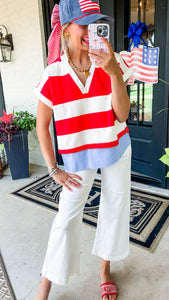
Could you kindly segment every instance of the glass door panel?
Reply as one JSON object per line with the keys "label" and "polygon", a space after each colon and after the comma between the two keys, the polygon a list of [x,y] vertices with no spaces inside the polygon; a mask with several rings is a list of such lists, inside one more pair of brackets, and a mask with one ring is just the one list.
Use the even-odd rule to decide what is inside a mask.
{"label": "glass door panel", "polygon": [[[153,90],[153,86],[154,85],[150,84],[139,83],[139,87],[137,82],[134,85],[130,86],[130,94],[131,110],[129,116],[129,123],[136,123],[139,125],[143,124],[146,125],[150,125],[152,121],[152,108]],[[138,105],[139,102],[139,107]]]}
{"label": "glass door panel", "polygon": [[[128,123],[133,125],[142,126],[152,126],[152,115],[153,93],[153,84],[142,83],[138,81],[134,84],[128,88],[128,91],[130,96],[131,106],[131,110],[129,116]],[[138,20],[145,22],[148,27],[147,32],[142,35],[143,38],[149,47],[154,47],[154,29],[155,7],[155,0],[130,0],[130,23],[137,23]]]}

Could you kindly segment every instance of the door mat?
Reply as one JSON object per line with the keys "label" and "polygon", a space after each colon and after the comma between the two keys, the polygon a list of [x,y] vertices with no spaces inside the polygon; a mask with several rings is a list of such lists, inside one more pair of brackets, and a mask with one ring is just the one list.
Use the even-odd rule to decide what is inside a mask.
{"label": "door mat", "polygon": [[16,298],[11,284],[8,276],[7,272],[2,256],[1,251],[0,254],[0,300],[2,299],[5,300],[16,300]]}
{"label": "door mat", "polygon": [[[135,245],[140,247],[148,251],[153,252],[164,232],[169,223],[169,201],[168,197],[156,195],[146,192],[138,191],[135,189],[131,189],[131,199],[130,222],[130,242]],[[53,181],[54,180],[47,175],[23,187],[12,193],[11,195],[34,203],[42,206],[50,210],[58,211],[59,197],[60,193],[63,187]],[[101,185],[101,180],[95,179],[86,204],[84,210],[83,217],[83,221],[92,226],[97,227],[97,218],[98,214],[100,197]]]}

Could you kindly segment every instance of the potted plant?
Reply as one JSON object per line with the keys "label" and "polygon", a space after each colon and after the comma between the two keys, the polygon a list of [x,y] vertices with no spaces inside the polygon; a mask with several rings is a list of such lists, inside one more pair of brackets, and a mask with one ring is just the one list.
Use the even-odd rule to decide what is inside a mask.
{"label": "potted plant", "polygon": [[7,114],[4,110],[4,115],[0,119],[0,148],[1,150],[4,146],[11,171],[12,179],[16,179],[25,178],[29,177],[29,163],[28,142],[28,132],[33,130],[36,125],[36,118],[31,114],[27,111],[14,112],[11,114]]}

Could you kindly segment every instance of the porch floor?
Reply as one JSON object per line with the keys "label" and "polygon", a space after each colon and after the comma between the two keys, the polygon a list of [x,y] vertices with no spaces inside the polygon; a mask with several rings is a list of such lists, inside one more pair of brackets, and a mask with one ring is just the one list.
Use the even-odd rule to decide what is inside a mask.
{"label": "porch floor", "polygon": [[[17,300],[33,300],[37,292],[39,283],[41,280],[41,269],[46,250],[49,233],[55,213],[43,208],[16,198],[13,198],[8,194],[46,174],[47,168],[34,165],[30,165],[30,178],[12,181],[8,168],[4,173],[5,176],[0,180],[0,211],[1,215],[0,222],[0,248],[7,271],[16,296]],[[114,282],[118,285],[119,295],[118,300],[167,300],[169,292],[169,282],[168,278],[169,270],[169,229],[168,227],[154,253],[151,254],[135,246],[130,245],[130,254],[128,258],[122,261],[111,264],[111,269]],[[94,239],[95,229],[83,223],[83,239],[81,255],[81,275],[78,277],[72,277],[68,285],[64,287],[53,284],[50,294],[49,300],[95,300],[101,299],[99,287],[100,283],[99,278],[99,258],[91,254],[92,244]],[[136,183],[131,184],[137,186],[141,189],[147,189],[155,192],[166,193],[169,197],[169,191],[164,190]]]}

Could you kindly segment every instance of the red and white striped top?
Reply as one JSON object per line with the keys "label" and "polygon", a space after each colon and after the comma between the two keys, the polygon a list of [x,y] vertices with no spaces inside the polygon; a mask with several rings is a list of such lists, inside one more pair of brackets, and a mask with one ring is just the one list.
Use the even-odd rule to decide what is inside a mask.
{"label": "red and white striped top", "polygon": [[[88,149],[108,148],[117,146],[120,137],[127,133],[126,123],[120,123],[117,121],[112,109],[111,100],[112,96],[111,87],[111,81],[109,75],[104,72],[101,68],[95,67],[94,62],[92,65],[90,71],[90,75],[87,79],[85,87],[80,81],[68,62],[67,56],[64,54],[55,62],[45,69],[43,78],[34,91],[40,100],[53,109],[57,136],[59,153],[64,154],[74,153]],[[125,81],[132,75],[132,70],[127,67],[120,56],[121,55],[115,54],[119,64]]]}

